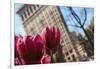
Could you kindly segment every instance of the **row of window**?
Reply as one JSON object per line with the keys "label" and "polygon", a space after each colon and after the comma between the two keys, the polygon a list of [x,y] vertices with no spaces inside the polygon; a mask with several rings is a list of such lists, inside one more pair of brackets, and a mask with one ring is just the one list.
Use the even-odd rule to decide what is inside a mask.
{"label": "row of window", "polygon": [[[51,9],[47,8],[42,12],[41,11],[41,15],[40,13],[38,17],[39,17],[39,21],[42,17],[42,22],[44,19],[47,23],[51,22],[49,23],[53,23],[57,21],[58,20],[60,19],[53,17],[52,19],[51,16],[54,16],[49,14],[50,11],[49,10]],[[44,14],[43,15],[43,13],[44,13]],[[54,19],[55,19],[55,20],[54,21]],[[41,21],[40,20],[40,22],[41,22]]]}
{"label": "row of window", "polygon": [[23,21],[27,18],[41,6],[39,5],[31,5],[29,6],[28,6],[26,10],[25,9],[22,15],[21,13],[21,17]]}
{"label": "row of window", "polygon": [[[43,18],[45,17],[42,17],[43,13],[37,17]],[[29,15],[29,11],[27,9],[27,11]],[[41,23],[44,19],[41,21],[40,21]],[[38,20],[40,20],[39,18]],[[47,10],[46,11],[47,13]],[[49,11],[48,10],[48,12],[49,12]],[[26,15],[25,14],[25,16],[26,16]],[[45,16],[45,15],[44,14],[44,16]],[[48,16],[49,16],[49,15],[48,14]],[[34,18],[34,20],[35,20],[35,19]],[[52,19],[51,18],[51,20],[52,20]],[[56,20],[56,19],[55,18],[55,20]],[[49,19],[49,21],[50,21],[50,20]]]}
{"label": "row of window", "polygon": [[74,54],[70,56],[66,59],[69,61],[77,61],[75,55]]}
{"label": "row of window", "polygon": [[69,51],[65,53],[66,55],[67,56],[72,53],[73,53],[73,50],[71,48]]}

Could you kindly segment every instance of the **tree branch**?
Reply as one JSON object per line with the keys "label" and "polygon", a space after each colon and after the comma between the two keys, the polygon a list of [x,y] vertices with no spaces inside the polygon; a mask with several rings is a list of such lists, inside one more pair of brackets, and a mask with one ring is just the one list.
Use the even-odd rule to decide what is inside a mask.
{"label": "tree branch", "polygon": [[87,12],[85,8],[84,7],[85,17],[85,18],[83,22],[83,27],[85,25],[87,18]]}
{"label": "tree branch", "polygon": [[77,24],[72,17],[71,15],[70,17],[74,24],[78,26]]}
{"label": "tree branch", "polygon": [[81,25],[81,19],[79,17],[72,8],[73,7],[69,7],[69,9],[71,13],[77,22]]}
{"label": "tree branch", "polygon": [[73,26],[74,27],[81,28],[81,26],[74,25],[70,24],[67,25],[69,26]]}

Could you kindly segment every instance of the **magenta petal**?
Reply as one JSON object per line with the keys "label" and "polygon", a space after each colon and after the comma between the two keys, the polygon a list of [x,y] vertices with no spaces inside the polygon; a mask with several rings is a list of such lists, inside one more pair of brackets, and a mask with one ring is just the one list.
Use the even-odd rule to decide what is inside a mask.
{"label": "magenta petal", "polygon": [[14,62],[16,66],[17,65],[23,65],[27,63],[21,58],[16,57]]}
{"label": "magenta petal", "polygon": [[19,37],[15,35],[14,40],[14,46],[15,58],[18,56],[18,52],[16,46],[17,48],[17,44]]}
{"label": "magenta petal", "polygon": [[[60,35],[61,37],[60,30],[58,28],[52,27],[51,28],[47,27],[45,28],[44,28],[41,34],[41,36],[45,44],[45,46],[47,46],[50,50],[57,50],[57,47],[60,43]],[[57,51],[53,51],[55,52]]]}
{"label": "magenta petal", "polygon": [[41,60],[41,64],[46,64],[51,63],[51,57],[50,56],[46,54],[47,55],[42,56]]}
{"label": "magenta petal", "polygon": [[44,46],[42,39],[39,35],[35,36],[34,37],[32,36],[26,36],[22,38],[18,39],[17,48],[19,56],[19,57],[23,58],[26,62],[26,64],[30,64],[37,63],[37,60],[38,62],[41,58],[43,54],[43,47],[44,49],[43,44]]}

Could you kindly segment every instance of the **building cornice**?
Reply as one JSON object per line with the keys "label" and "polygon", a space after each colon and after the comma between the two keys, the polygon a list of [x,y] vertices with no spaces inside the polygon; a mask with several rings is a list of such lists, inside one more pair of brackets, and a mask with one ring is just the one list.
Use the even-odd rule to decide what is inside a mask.
{"label": "building cornice", "polygon": [[[23,24],[27,22],[29,19],[30,21],[30,18],[34,16],[34,17],[40,12],[42,12],[38,10],[42,10],[48,6],[44,7],[46,6],[42,6],[30,16],[23,22]],[[37,13],[37,11],[38,11],[38,12]]]}

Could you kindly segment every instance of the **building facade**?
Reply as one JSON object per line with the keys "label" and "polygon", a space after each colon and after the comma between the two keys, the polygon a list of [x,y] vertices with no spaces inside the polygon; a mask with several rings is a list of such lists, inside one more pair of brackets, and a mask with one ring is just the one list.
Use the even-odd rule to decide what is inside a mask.
{"label": "building facade", "polygon": [[21,18],[23,22],[23,25],[25,30],[28,35],[35,35],[41,32],[44,27],[48,26],[53,27],[51,26],[58,27],[60,29],[61,35],[61,39],[60,43],[62,47],[62,49],[66,62],[79,61],[79,54],[72,42],[70,36],[69,37],[69,32],[63,17],[59,7],[57,6],[42,5],[24,4],[17,12]]}
{"label": "building facade", "polygon": [[81,41],[77,38],[79,38],[77,33],[75,32],[70,32],[70,36],[72,41],[78,52],[80,61],[85,60],[87,57],[87,53],[85,48],[85,44],[84,46],[83,41]]}

